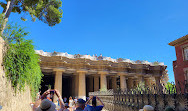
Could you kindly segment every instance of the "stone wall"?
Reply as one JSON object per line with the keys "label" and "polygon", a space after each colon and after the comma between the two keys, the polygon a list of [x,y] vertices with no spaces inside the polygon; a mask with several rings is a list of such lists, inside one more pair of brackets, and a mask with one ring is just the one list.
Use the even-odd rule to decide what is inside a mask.
{"label": "stone wall", "polygon": [[18,92],[16,93],[15,94],[13,89],[12,89],[10,81],[9,82],[5,76],[5,73],[2,66],[3,50],[3,45],[4,41],[0,36],[0,104],[3,108],[0,111],[32,111],[30,104],[32,101],[32,99],[30,95],[30,91],[28,87],[25,88],[27,89],[23,92],[16,91]]}

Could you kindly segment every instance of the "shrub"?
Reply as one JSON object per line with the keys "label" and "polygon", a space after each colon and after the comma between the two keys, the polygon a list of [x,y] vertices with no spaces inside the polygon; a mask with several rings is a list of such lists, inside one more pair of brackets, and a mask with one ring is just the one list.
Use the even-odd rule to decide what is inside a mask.
{"label": "shrub", "polygon": [[7,78],[11,80],[11,83],[16,92],[17,88],[18,90],[23,91],[26,84],[30,86],[31,94],[32,97],[35,98],[40,86],[42,75],[39,63],[40,62],[39,57],[35,52],[32,40],[26,40],[24,37],[28,35],[28,33],[24,31],[24,28],[20,28],[22,27],[16,25],[14,26],[8,25],[8,26],[4,34],[3,33],[3,37],[5,40],[7,45],[6,46],[6,51],[4,55],[3,62],[6,72],[6,74]]}

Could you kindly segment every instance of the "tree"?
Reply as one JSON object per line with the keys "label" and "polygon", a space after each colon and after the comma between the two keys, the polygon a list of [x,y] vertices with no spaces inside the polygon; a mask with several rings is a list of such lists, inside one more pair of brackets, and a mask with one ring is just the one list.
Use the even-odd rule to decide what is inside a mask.
{"label": "tree", "polygon": [[165,85],[166,92],[167,94],[171,94],[176,93],[176,89],[175,84],[173,84],[169,82],[167,82],[167,85]]}
{"label": "tree", "polygon": [[[62,13],[63,13],[61,9],[59,8],[63,5],[62,4],[61,0],[5,0],[5,2],[0,2],[1,7],[3,8],[4,20],[5,21],[4,23],[0,25],[1,30],[1,34],[2,34],[4,30],[9,17],[11,13],[12,12],[21,14],[22,12],[27,14],[28,12],[31,16],[33,21],[37,20],[35,19],[37,18],[45,23],[46,23],[50,26],[55,26],[53,25],[57,24],[61,22]],[[25,20],[25,18],[23,17],[20,18],[23,20]]]}

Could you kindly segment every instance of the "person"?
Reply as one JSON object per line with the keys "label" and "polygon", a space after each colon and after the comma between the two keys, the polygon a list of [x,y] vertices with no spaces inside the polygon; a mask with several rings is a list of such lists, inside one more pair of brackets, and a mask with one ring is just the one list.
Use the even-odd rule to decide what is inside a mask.
{"label": "person", "polygon": [[50,93],[49,95],[48,93],[47,98],[48,100],[52,101]]}
{"label": "person", "polygon": [[168,107],[164,109],[166,110],[164,111],[176,111],[172,108],[170,107]]}
{"label": "person", "polygon": [[74,99],[74,103],[76,104],[78,100],[76,96]]}
{"label": "person", "polygon": [[[48,90],[44,92],[40,98],[41,99],[38,99],[35,103],[33,107],[33,111],[56,111],[56,106],[53,102],[48,99],[45,98],[47,98],[47,94],[48,96],[52,90]],[[60,108],[59,111],[63,111],[65,109],[65,105],[63,101],[62,102],[62,98],[58,90],[54,89],[56,90],[53,90],[60,101],[59,100],[60,104]]]}
{"label": "person", "polygon": [[63,100],[64,100],[64,103],[67,103],[67,98],[65,96]]}
{"label": "person", "polygon": [[145,105],[142,110],[141,108],[139,111],[154,111],[154,108],[153,107],[149,105]]}
{"label": "person", "polygon": [[[86,101],[86,106],[85,111],[101,111],[103,109],[104,105],[104,103],[96,96],[91,96],[87,102]],[[97,106],[97,102],[96,99],[99,100],[99,101],[102,105]],[[89,102],[92,98],[92,106],[89,105]]]}
{"label": "person", "polygon": [[86,101],[85,103],[85,100],[81,99],[78,99],[76,106],[76,110],[74,111],[84,111],[85,105]]}
{"label": "person", "polygon": [[74,97],[74,105],[73,110],[75,110],[76,109],[76,105],[78,100],[77,97]]}
{"label": "person", "polygon": [[39,99],[41,95],[40,96],[41,91],[40,90],[37,94],[37,99]]}
{"label": "person", "polygon": [[62,111],[71,111],[68,109],[69,107],[68,103],[65,103],[65,109]]}
{"label": "person", "polygon": [[69,100],[69,110],[72,111],[73,111],[74,103],[74,101],[70,95]]}

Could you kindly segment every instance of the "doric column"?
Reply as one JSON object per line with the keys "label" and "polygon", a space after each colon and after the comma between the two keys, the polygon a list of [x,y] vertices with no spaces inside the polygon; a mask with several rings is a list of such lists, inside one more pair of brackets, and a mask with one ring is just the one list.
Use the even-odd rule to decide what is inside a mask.
{"label": "doric column", "polygon": [[94,78],[94,91],[99,91],[99,76],[95,75]]}
{"label": "doric column", "polygon": [[78,92],[78,98],[82,98],[82,99],[86,100],[86,81],[85,74],[88,72],[84,71],[77,71],[77,72],[79,76],[79,78],[78,89],[79,87]]}
{"label": "doric column", "polygon": [[133,80],[135,81],[135,89],[139,84],[139,80],[137,79]]}
{"label": "doric column", "polygon": [[[54,69],[55,73],[55,84],[54,88],[58,90],[60,93],[62,97],[62,74],[65,70],[58,69]],[[57,98],[58,100],[57,96],[54,96],[54,100],[52,101],[57,102]]]}
{"label": "doric column", "polygon": [[147,77],[148,78],[144,78],[145,82],[145,86],[151,86],[150,81],[151,80]]}
{"label": "doric column", "polygon": [[112,76],[112,88],[113,90],[117,90],[117,80],[116,76]]}
{"label": "doric column", "polygon": [[132,89],[133,87],[133,78],[129,77],[128,80],[128,85],[127,83],[128,89]]}
{"label": "doric column", "polygon": [[107,72],[103,71],[101,71],[97,73],[101,74],[100,75],[100,89],[102,89],[106,90],[107,88],[107,81],[106,76]]}
{"label": "doric column", "polygon": [[122,91],[127,90],[127,86],[126,79],[125,75],[120,75],[120,84],[121,90],[124,90]]}
{"label": "doric column", "polygon": [[157,87],[161,90],[162,90],[162,86],[160,82],[160,76],[156,76],[155,78],[156,86]]}

